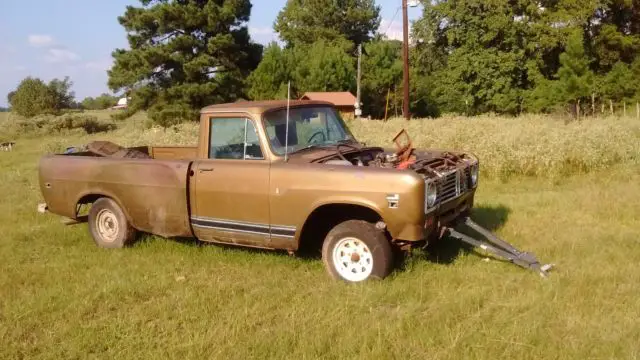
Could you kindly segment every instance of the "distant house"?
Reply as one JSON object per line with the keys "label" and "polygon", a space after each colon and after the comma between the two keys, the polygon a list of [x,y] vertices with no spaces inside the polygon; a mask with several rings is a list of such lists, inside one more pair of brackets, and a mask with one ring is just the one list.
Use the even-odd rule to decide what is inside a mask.
{"label": "distant house", "polygon": [[123,97],[124,98],[120,98],[115,106],[111,107],[112,110],[125,109],[128,107],[128,102],[129,98]]}
{"label": "distant house", "polygon": [[352,93],[348,92],[307,92],[299,99],[304,100],[311,100],[326,101],[334,104],[337,109],[340,113],[341,117],[348,119],[353,119],[355,115],[355,107],[357,99]]}

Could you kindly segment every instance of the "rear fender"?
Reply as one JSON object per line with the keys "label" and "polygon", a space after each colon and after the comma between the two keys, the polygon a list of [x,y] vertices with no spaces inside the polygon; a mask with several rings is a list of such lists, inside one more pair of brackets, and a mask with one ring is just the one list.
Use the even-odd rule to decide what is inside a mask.
{"label": "rear fender", "polygon": [[75,216],[74,215],[73,219],[78,219],[77,208],[82,203],[82,199],[94,196],[98,198],[106,197],[111,199],[118,205],[125,215],[129,223],[135,228],[137,228],[136,225],[127,208],[115,195],[106,190],[102,189],[94,189],[87,191],[83,192],[76,200],[74,203],[74,208],[71,210]]}

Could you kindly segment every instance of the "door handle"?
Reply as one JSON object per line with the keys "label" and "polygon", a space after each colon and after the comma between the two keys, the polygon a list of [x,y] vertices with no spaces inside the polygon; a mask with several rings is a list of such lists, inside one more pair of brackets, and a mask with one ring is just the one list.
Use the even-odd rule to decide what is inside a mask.
{"label": "door handle", "polygon": [[210,172],[214,170],[213,168],[200,168],[199,171],[200,173],[205,172]]}

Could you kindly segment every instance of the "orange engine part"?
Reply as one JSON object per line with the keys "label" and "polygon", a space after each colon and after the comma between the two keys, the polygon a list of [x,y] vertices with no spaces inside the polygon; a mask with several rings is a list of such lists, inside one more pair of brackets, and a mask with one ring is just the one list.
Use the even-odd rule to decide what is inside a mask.
{"label": "orange engine part", "polygon": [[402,169],[400,170],[408,169],[414,162],[415,164],[415,158],[411,157],[413,158],[407,159],[409,160],[402,161],[398,164],[397,169]]}

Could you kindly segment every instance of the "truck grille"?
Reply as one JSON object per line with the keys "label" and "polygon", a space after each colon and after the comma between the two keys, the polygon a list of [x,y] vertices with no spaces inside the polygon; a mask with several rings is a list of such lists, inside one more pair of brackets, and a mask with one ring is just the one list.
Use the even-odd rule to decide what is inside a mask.
{"label": "truck grille", "polygon": [[467,191],[469,182],[470,170],[468,167],[462,170],[456,170],[446,174],[442,177],[438,190],[437,203],[442,203],[454,198]]}

